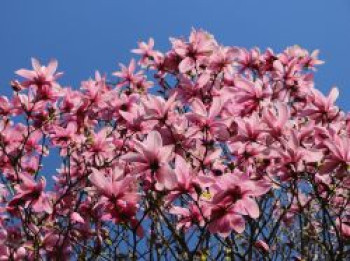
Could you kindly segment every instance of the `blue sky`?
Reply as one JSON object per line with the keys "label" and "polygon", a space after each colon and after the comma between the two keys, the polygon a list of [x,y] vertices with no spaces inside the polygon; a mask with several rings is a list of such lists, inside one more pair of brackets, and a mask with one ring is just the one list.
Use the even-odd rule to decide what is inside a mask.
{"label": "blue sky", "polygon": [[290,45],[298,44],[309,49],[321,49],[321,58],[327,62],[316,74],[317,87],[326,93],[333,84],[339,87],[341,94],[338,104],[345,110],[349,110],[350,106],[347,101],[350,94],[349,86],[350,58],[350,0],[235,0],[150,0],[144,1],[138,0],[62,0],[58,1],[40,0],[0,0],[0,94],[9,93],[8,83],[14,76],[13,72],[20,67],[30,67],[30,57],[34,56],[46,62],[51,57],[57,58],[60,64],[58,68],[66,74],[61,80],[62,84],[77,86],[81,80],[88,78],[97,69],[109,73],[116,70],[118,62],[128,62],[131,56],[129,50],[135,47],[138,40],[155,37],[157,49],[165,50],[169,46],[168,37],[175,36],[188,35],[192,27],[205,29],[213,33],[220,42],[226,45],[236,45],[246,47],[258,46],[262,48],[271,47],[279,51]]}

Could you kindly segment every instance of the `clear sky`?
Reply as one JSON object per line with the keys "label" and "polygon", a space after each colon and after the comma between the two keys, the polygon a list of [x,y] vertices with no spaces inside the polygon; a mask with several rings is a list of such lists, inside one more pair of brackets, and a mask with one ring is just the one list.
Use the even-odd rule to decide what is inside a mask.
{"label": "clear sky", "polygon": [[8,83],[14,76],[13,71],[21,67],[30,67],[30,57],[34,56],[46,62],[53,57],[59,60],[59,70],[66,72],[61,81],[64,84],[77,86],[80,81],[92,75],[95,69],[110,73],[116,70],[118,62],[128,62],[131,56],[129,50],[135,47],[138,40],[145,40],[151,37],[155,37],[157,49],[165,50],[169,46],[168,37],[188,35],[192,27],[205,29],[211,32],[222,44],[249,47],[257,46],[262,48],[271,47],[279,51],[290,45],[298,44],[309,49],[321,49],[321,58],[327,62],[320,69],[316,76],[317,87],[326,93],[333,84],[339,87],[341,94],[338,104],[345,110],[350,110],[348,100],[350,96],[350,51],[350,0],[171,0],[61,0],[57,1],[45,0],[0,0],[0,94],[9,93]]}

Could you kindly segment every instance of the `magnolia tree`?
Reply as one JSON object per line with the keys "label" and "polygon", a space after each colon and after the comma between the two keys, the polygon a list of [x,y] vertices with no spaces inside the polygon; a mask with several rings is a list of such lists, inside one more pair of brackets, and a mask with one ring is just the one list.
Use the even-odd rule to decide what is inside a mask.
{"label": "magnolia tree", "polygon": [[[345,260],[350,258],[350,210],[349,199],[350,173],[350,118],[334,104],[339,92],[334,87],[327,96],[314,88],[313,71],[320,63],[317,50],[311,53],[297,46],[293,46],[278,54],[269,49],[263,52],[256,48],[249,50],[242,48],[221,46],[207,31],[193,30],[188,39],[171,37],[171,49],[166,52],[155,51],[153,39],[139,43],[139,48],[132,51],[141,58],[131,61],[129,65],[120,65],[120,70],[107,77],[96,72],[95,78],[82,82],[79,89],[63,87],[57,82],[62,73],[56,73],[57,61],[52,61],[45,67],[32,58],[32,70],[22,69],[17,71],[18,79],[11,82],[13,97],[2,96],[0,106],[0,165],[1,171],[0,198],[0,260],[295,260]],[[44,165],[50,152],[60,166],[55,173]]]}

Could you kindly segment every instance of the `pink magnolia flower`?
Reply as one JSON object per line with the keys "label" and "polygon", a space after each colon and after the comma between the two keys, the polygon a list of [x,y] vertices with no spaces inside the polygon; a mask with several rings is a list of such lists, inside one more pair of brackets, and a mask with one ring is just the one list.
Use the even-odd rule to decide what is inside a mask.
{"label": "pink magnolia flower", "polygon": [[148,42],[149,43],[143,42],[139,42],[138,44],[139,48],[131,50],[133,51],[131,52],[137,54],[141,55],[140,64],[145,65],[151,60],[155,58],[152,57],[158,54],[157,53],[154,49],[153,51],[154,45],[154,39],[152,38],[150,38]]}
{"label": "pink magnolia flower", "polygon": [[240,54],[240,50],[237,48],[220,47],[210,56],[209,61],[209,69],[215,72],[219,72],[223,71],[224,73],[231,74],[233,73],[233,62],[238,58]]}
{"label": "pink magnolia flower", "polygon": [[153,128],[157,123],[156,121],[152,120],[146,120],[145,117],[145,112],[143,107],[136,107],[128,111],[119,110],[119,113],[122,118],[126,121],[126,125],[127,129],[133,132],[147,133],[149,131],[153,129]]}
{"label": "pink magnolia flower", "polygon": [[43,136],[41,132],[37,131],[32,131],[34,132],[30,135],[25,144],[25,149],[29,152],[37,152],[41,153],[41,152],[45,153],[45,149],[41,147],[40,141],[42,140],[42,136]]}
{"label": "pink magnolia flower", "polygon": [[64,112],[76,112],[83,102],[82,95],[79,91],[72,90],[71,88],[66,88],[68,89],[65,89],[62,102],[60,105],[60,110]]}
{"label": "pink magnolia flower", "polygon": [[134,73],[136,68],[136,63],[134,59],[132,59],[128,67],[120,63],[121,71],[114,72],[113,75],[118,77],[122,79],[121,80],[117,85],[118,87],[122,87],[126,85],[134,85],[138,82],[143,79],[143,72],[141,71]]}
{"label": "pink magnolia flower", "polygon": [[237,142],[237,141],[242,142],[255,142],[262,141],[262,139],[267,135],[264,135],[263,130],[264,130],[264,126],[262,122],[257,113],[253,113],[250,117],[240,118],[238,118],[235,122],[237,125],[237,133],[234,137],[233,135],[232,141]]}
{"label": "pink magnolia flower", "polygon": [[263,63],[262,62],[262,56],[259,49],[258,48],[254,48],[250,50],[247,50],[242,48],[241,50],[241,54],[239,57],[238,64],[241,66],[240,71],[240,72],[244,72],[247,70],[256,70],[258,71]]}
{"label": "pink magnolia flower", "polygon": [[268,127],[268,131],[272,136],[276,138],[280,137],[283,133],[283,130],[288,126],[287,123],[289,119],[290,115],[289,111],[286,105],[277,102],[276,106],[276,110],[268,109],[264,111],[263,119],[265,123],[266,123]]}
{"label": "pink magnolia flower", "polygon": [[301,143],[301,138],[298,134],[296,130],[292,129],[285,133],[285,138],[281,141],[283,145],[275,150],[276,154],[272,153],[273,156],[280,160],[281,164],[284,164],[288,169],[292,169],[292,171],[296,172],[300,172],[304,170],[305,164],[312,163],[319,163],[323,156],[322,152],[311,147],[306,149]]}
{"label": "pink magnolia flower", "polygon": [[52,207],[49,200],[49,196],[44,191],[46,185],[46,181],[44,177],[37,183],[32,177],[25,173],[21,173],[20,178],[22,183],[16,186],[16,194],[10,202],[9,201],[8,207],[13,208],[18,205],[23,205],[28,208],[28,207],[32,207],[33,211],[38,212],[45,212],[50,214],[52,211]]}
{"label": "pink magnolia flower", "polygon": [[77,126],[75,122],[69,122],[65,128],[64,127],[56,126],[51,132],[51,136],[52,140],[55,145],[66,146],[69,144],[74,142],[77,134]]}
{"label": "pink magnolia flower", "polygon": [[19,94],[13,98],[14,114],[19,114],[23,112],[23,111],[30,112],[42,112],[45,106],[46,105],[44,101],[36,101],[36,98],[34,94],[30,92],[31,93],[25,94]]}
{"label": "pink magnolia flower", "polygon": [[100,159],[107,158],[109,157],[113,149],[112,141],[113,139],[109,134],[110,130],[106,128],[96,133],[92,132],[88,139],[89,139],[90,142],[88,151],[85,155],[94,156]]}
{"label": "pink magnolia flower", "polygon": [[101,76],[99,72],[95,72],[95,79],[90,79],[81,83],[81,89],[84,90],[84,99],[85,97],[87,101],[89,105],[89,106],[93,105],[100,110],[106,107],[107,107],[106,102],[106,97],[104,96],[108,96],[109,92],[109,88],[106,84],[105,82],[105,78]]}
{"label": "pink magnolia flower", "polygon": [[237,105],[241,107],[241,115],[245,115],[250,113],[255,110],[260,106],[264,105],[264,101],[265,101],[271,98],[272,91],[269,85],[266,84],[260,80],[253,82],[243,78],[237,78],[233,81],[235,85],[233,89],[227,89],[229,92],[234,93],[235,97],[234,98],[237,104]]}
{"label": "pink magnolia flower", "polygon": [[201,31],[192,30],[191,34],[189,38],[189,43],[185,43],[183,40],[177,39],[171,39],[174,52],[179,55],[182,59],[179,65],[179,70],[182,74],[190,71],[195,68],[197,63],[200,63],[211,54],[215,45],[216,44],[214,40],[207,32]]}
{"label": "pink magnolia flower", "polygon": [[324,145],[329,149],[330,153],[328,156],[327,155],[323,164],[320,168],[320,173],[323,174],[330,173],[339,167],[340,167],[339,172],[341,172],[345,170],[347,170],[350,165],[350,141],[348,137],[344,137],[337,135],[333,135],[335,136],[331,139],[324,141]]}
{"label": "pink magnolia flower", "polygon": [[293,86],[299,79],[299,74],[301,70],[301,66],[296,59],[291,60],[292,61],[275,60],[273,64],[274,71],[273,72],[275,81],[276,80],[280,80],[285,83],[289,86]]}
{"label": "pink magnolia flower", "polygon": [[42,86],[47,85],[51,86],[56,83],[56,81],[61,75],[62,77],[62,73],[57,73],[55,74],[57,67],[58,64],[56,60],[51,60],[49,63],[47,67],[41,65],[39,61],[34,58],[32,58],[32,65],[34,70],[31,70],[21,69],[17,71],[15,73],[24,78],[28,80],[24,82],[23,81],[22,85],[27,87],[31,85]]}
{"label": "pink magnolia flower", "polygon": [[212,233],[216,233],[223,237],[228,237],[233,230],[238,233],[242,233],[245,229],[245,222],[243,217],[235,212],[233,208],[227,208],[221,205],[216,205],[218,206],[209,207],[207,211],[205,209],[205,215],[210,215],[210,222],[208,226],[208,230]]}
{"label": "pink magnolia flower", "polygon": [[83,218],[79,213],[75,212],[73,212],[70,217],[72,221],[73,220],[74,222],[81,223],[85,223],[84,219]]}
{"label": "pink magnolia flower", "polygon": [[237,173],[227,174],[220,177],[220,178],[211,188],[214,192],[213,191],[214,196],[212,202],[222,204],[234,204],[234,208],[237,213],[244,215],[248,215],[253,218],[257,218],[260,213],[259,208],[254,198],[266,194],[270,190],[271,186],[267,182],[263,180],[259,181],[254,181],[250,180],[248,176]]}
{"label": "pink magnolia flower", "polygon": [[169,213],[170,213],[177,216],[178,217],[178,221],[176,227],[178,229],[183,229],[187,230],[188,229],[195,224],[197,224],[200,226],[204,226],[205,222],[202,210],[200,210],[196,204],[192,203],[186,208],[177,206],[174,206],[170,209]]}
{"label": "pink magnolia flower", "polygon": [[120,111],[127,112],[131,112],[134,106],[135,107],[138,103],[140,98],[138,94],[125,95],[127,94],[123,93],[120,95],[116,92],[111,91],[111,92],[107,99],[107,104],[114,109],[115,109],[118,115]]}
{"label": "pink magnolia flower", "polygon": [[181,156],[177,155],[175,161],[175,166],[174,171],[177,181],[175,185],[172,188],[167,197],[167,200],[171,202],[182,194],[188,194],[192,196],[192,198],[197,198],[197,194],[205,187],[210,187],[208,186],[215,182],[213,178],[195,173]]}
{"label": "pink magnolia flower", "polygon": [[139,48],[137,49],[133,49],[132,52],[136,54],[139,54],[147,56],[151,56],[151,55],[153,51],[154,43],[154,39],[152,38],[150,38],[148,42],[148,43],[143,42],[139,42]]}
{"label": "pink magnolia flower", "polygon": [[187,113],[186,116],[189,121],[195,124],[195,129],[198,131],[207,131],[214,136],[220,134],[227,129],[226,122],[217,118],[219,117],[224,104],[220,98],[215,98],[212,103],[212,104],[208,110],[201,100],[195,98],[192,103],[192,112]]}
{"label": "pink magnolia flower", "polygon": [[162,138],[158,131],[153,131],[148,134],[146,139],[144,142],[134,141],[134,149],[138,152],[130,152],[121,158],[128,162],[133,163],[134,167],[134,173],[147,173],[151,175],[151,179],[156,181],[156,188],[160,190],[164,189],[169,189],[173,187],[176,181],[176,177],[168,165],[172,157],[173,146],[163,146]]}
{"label": "pink magnolia flower", "polygon": [[337,88],[332,88],[332,89],[328,97],[326,97],[319,91],[315,89],[312,89],[312,94],[310,98],[310,103],[308,103],[309,106],[303,111],[301,113],[302,116],[308,116],[316,121],[323,121],[328,122],[333,119],[337,116],[339,112],[339,108],[336,106],[334,104],[339,94],[339,92]]}
{"label": "pink magnolia flower", "polygon": [[143,105],[144,103],[145,109],[146,119],[157,120],[158,120],[163,123],[165,123],[168,118],[169,114],[169,110],[170,112],[174,107],[176,105],[176,101],[175,100],[177,95],[175,92],[167,101],[162,98],[158,96],[154,96],[148,97],[148,99],[143,100]]}
{"label": "pink magnolia flower", "polygon": [[117,168],[111,173],[106,175],[102,172],[95,169],[92,170],[92,173],[89,178],[92,184],[96,187],[98,191],[102,196],[99,200],[99,205],[102,205],[106,211],[103,215],[103,219],[107,220],[114,219],[118,222],[130,222],[135,225],[137,223],[135,217],[138,206],[139,196],[137,192],[137,184],[135,176],[123,176],[123,171]]}
{"label": "pink magnolia flower", "polygon": [[266,194],[270,189],[270,185],[264,181],[259,181],[253,182],[245,175],[240,175],[237,173],[232,174],[226,174],[220,177],[220,179],[210,188],[210,192],[214,195],[210,204],[208,211],[210,214],[210,224],[208,228],[212,233],[217,233],[225,237],[227,236],[234,230],[239,233],[243,232],[245,228],[245,223],[242,215],[248,215],[253,218],[259,217],[260,211],[258,206],[254,198]]}
{"label": "pink magnolia flower", "polygon": [[302,64],[307,68],[315,69],[313,68],[316,67],[314,66],[323,64],[324,62],[318,59],[319,51],[320,50],[314,50],[310,55],[309,52],[305,49],[304,49],[297,45],[293,45],[295,46],[288,47],[279,57],[280,60],[287,61],[289,60],[298,58],[301,64]]}

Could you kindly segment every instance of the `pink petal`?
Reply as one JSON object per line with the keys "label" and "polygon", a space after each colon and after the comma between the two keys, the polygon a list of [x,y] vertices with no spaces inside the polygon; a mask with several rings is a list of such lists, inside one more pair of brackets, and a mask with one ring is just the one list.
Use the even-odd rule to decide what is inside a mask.
{"label": "pink petal", "polygon": [[334,104],[334,103],[338,97],[339,96],[339,92],[338,88],[334,87],[331,90],[330,94],[329,92],[328,101],[328,105],[330,105]]}
{"label": "pink petal", "polygon": [[207,116],[207,112],[206,108],[202,102],[202,101],[196,98],[196,99],[193,100],[192,105],[192,109],[195,114],[198,114],[202,116]]}
{"label": "pink petal", "polygon": [[110,195],[112,194],[111,187],[111,183],[108,181],[107,180],[103,173],[95,169],[92,169],[92,173],[89,177],[90,182],[96,187],[97,187],[99,191],[108,195]]}
{"label": "pink petal", "polygon": [[221,99],[219,98],[214,98],[211,108],[210,107],[208,118],[213,120],[220,112],[222,107]]}
{"label": "pink petal", "polygon": [[33,79],[36,75],[37,74],[33,71],[28,70],[24,69],[19,69],[21,70],[17,70],[15,73],[20,76],[27,79]]}
{"label": "pink petal", "polygon": [[179,71],[182,73],[186,73],[191,70],[195,67],[195,63],[193,59],[189,57],[186,57],[184,60],[183,59],[179,65]]}
{"label": "pink petal", "polygon": [[245,224],[244,219],[240,216],[238,215],[234,215],[231,219],[231,227],[238,233],[242,233],[245,229]]}
{"label": "pink petal", "polygon": [[173,188],[176,184],[177,181],[174,172],[168,167],[161,167],[155,174],[156,180],[163,186],[160,186],[160,188],[163,187],[167,189],[169,189]]}
{"label": "pink petal", "polygon": [[254,199],[247,197],[243,200],[244,202],[244,207],[246,210],[249,216],[253,218],[258,218],[260,214],[259,206],[258,205]]}
{"label": "pink petal", "polygon": [[42,71],[41,70],[41,66],[40,62],[36,59],[35,58],[31,58],[32,66],[36,72]]}
{"label": "pink petal", "polygon": [[154,152],[158,151],[162,146],[162,138],[159,132],[155,131],[153,131],[148,134],[148,135],[145,143],[147,148],[147,150]]}
{"label": "pink petal", "polygon": [[85,223],[84,219],[83,219],[79,213],[75,212],[73,212],[70,217],[72,218],[70,219],[78,223]]}
{"label": "pink petal", "polygon": [[57,60],[54,59],[50,61],[46,69],[46,73],[49,75],[53,75],[57,69],[58,64]]}

